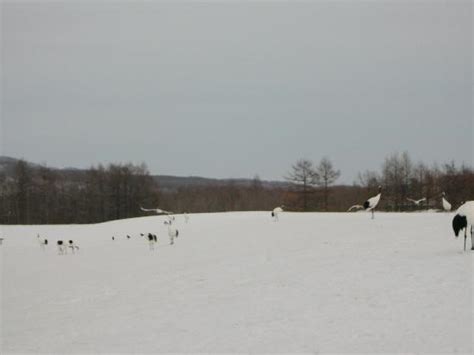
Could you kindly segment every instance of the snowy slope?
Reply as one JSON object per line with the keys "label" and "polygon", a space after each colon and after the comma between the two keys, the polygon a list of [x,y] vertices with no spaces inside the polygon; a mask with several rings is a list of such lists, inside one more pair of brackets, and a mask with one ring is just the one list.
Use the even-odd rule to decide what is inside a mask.
{"label": "snowy slope", "polygon": [[[188,225],[180,216],[176,224],[180,234],[174,246],[169,246],[164,217],[149,217],[83,226],[1,226],[1,234],[6,238],[0,249],[2,272],[2,353],[42,353],[223,352],[282,352],[407,353],[472,353],[472,297],[473,253],[462,251],[462,240],[454,238],[450,225],[452,215],[436,213],[399,214],[378,213],[373,221],[367,213],[350,214],[282,213],[279,222],[272,222],[269,212],[191,215]],[[51,243],[60,238],[75,240],[81,249],[77,255],[58,255],[54,244],[42,251],[36,240],[37,233],[48,237]],[[138,235],[142,232],[155,232],[160,242],[154,251],[149,250],[147,242]]]}

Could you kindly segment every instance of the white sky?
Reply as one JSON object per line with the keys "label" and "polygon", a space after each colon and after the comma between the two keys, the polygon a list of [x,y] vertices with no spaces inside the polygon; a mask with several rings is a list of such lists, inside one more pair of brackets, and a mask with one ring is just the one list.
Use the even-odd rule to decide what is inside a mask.
{"label": "white sky", "polygon": [[451,160],[473,164],[472,57],[472,1],[401,1],[211,2],[124,2],[110,1],[2,2],[1,67],[2,71],[1,154],[59,167],[85,167],[102,162],[146,162],[153,174],[196,175],[212,177],[251,177],[256,174],[265,179],[282,179],[296,159],[304,157],[316,162],[327,155],[342,172],[341,182],[351,183],[359,171],[379,168],[385,156],[396,151],[408,151],[415,160],[444,162]]}

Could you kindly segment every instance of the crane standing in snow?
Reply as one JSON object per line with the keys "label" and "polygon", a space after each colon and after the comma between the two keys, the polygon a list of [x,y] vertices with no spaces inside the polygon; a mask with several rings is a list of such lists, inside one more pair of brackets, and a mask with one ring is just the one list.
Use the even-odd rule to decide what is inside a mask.
{"label": "crane standing in snow", "polygon": [[172,226],[173,222],[173,220],[169,219],[171,220],[165,221],[164,220],[164,224],[168,226],[168,235],[170,239],[170,245],[173,245],[174,243],[174,239],[178,237],[179,233],[179,231],[175,228]]}
{"label": "crane standing in snow", "polygon": [[174,243],[174,239],[178,237],[179,233],[179,231],[170,224],[169,226],[168,224],[168,233],[170,240],[170,244],[173,245]]}
{"label": "crane standing in snow", "polygon": [[38,234],[37,233],[37,238],[40,246],[42,250],[45,250],[45,246],[48,245],[48,241],[47,239],[42,237]]}
{"label": "crane standing in snow", "polygon": [[79,246],[77,246],[73,240],[69,240],[69,244],[68,246],[72,251],[73,254],[75,254],[75,251],[78,250],[79,250]]}
{"label": "crane standing in snow", "polygon": [[372,219],[374,219],[374,211],[380,200],[381,196],[382,187],[380,186],[379,185],[378,191],[379,193],[375,196],[368,199],[368,200],[364,202],[363,206],[365,210],[373,212],[372,213]]}
{"label": "crane standing in snow", "polygon": [[365,201],[363,205],[354,205],[349,208],[348,211],[349,212],[353,210],[363,209],[367,211],[371,211],[372,213],[372,219],[374,219],[374,211],[380,200],[382,187],[380,185],[378,188],[379,193],[376,196],[372,197]]}
{"label": "crane standing in snow", "polygon": [[155,234],[150,233],[149,232],[147,236],[149,244],[149,248],[150,250],[154,250],[154,247],[157,242],[157,238]]}
{"label": "crane standing in snow", "polygon": [[474,250],[474,230],[473,232],[474,224],[474,201],[468,201],[461,205],[458,210],[457,210],[452,222],[452,226],[456,237],[458,237],[459,233],[464,229],[464,252],[466,249],[466,242],[468,229],[470,226],[471,242],[472,245],[471,250]]}
{"label": "crane standing in snow", "polygon": [[274,221],[279,221],[279,213],[283,212],[283,210],[284,206],[282,204],[282,206],[274,208],[271,213],[271,215]]}
{"label": "crane standing in snow", "polygon": [[448,212],[449,211],[450,211],[452,207],[450,203],[445,199],[445,194],[446,193],[442,192],[442,206],[444,210]]}

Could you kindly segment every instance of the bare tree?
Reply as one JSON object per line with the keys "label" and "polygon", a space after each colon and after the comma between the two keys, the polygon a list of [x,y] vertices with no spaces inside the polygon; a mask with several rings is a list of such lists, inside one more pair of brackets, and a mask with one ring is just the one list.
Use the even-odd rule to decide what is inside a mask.
{"label": "bare tree", "polygon": [[303,202],[303,210],[306,211],[308,207],[309,198],[310,194],[314,192],[314,186],[316,183],[316,177],[314,168],[313,164],[310,160],[304,159],[299,159],[292,167],[292,171],[284,178],[296,185],[297,191],[301,193]]}
{"label": "bare tree", "polygon": [[395,153],[386,158],[382,167],[383,183],[387,192],[385,195],[390,204],[391,209],[396,210],[401,210],[406,208],[406,199],[411,191],[412,190],[413,176],[413,166],[410,158],[407,152],[401,154]]}
{"label": "bare tree", "polygon": [[329,186],[333,184],[337,180],[341,174],[339,170],[335,170],[331,161],[327,157],[323,157],[320,163],[316,169],[315,174],[315,181],[317,185],[323,187],[324,199],[324,208],[326,212],[328,208]]}
{"label": "bare tree", "polygon": [[30,204],[31,200],[32,174],[31,170],[27,164],[24,160],[19,160],[16,166],[15,172],[16,174],[16,195],[17,209],[18,223],[23,224],[30,224],[30,212],[31,208]]}
{"label": "bare tree", "polygon": [[402,194],[401,198],[405,201],[412,189],[413,165],[413,164],[409,155],[408,152],[403,152],[400,159],[401,159],[401,163],[403,178],[402,183],[401,194]]}
{"label": "bare tree", "polygon": [[[453,162],[437,165],[412,164],[407,153],[389,155],[385,161],[380,172],[364,172],[359,175],[359,180],[352,186],[331,186],[333,182],[324,171],[335,171],[331,164],[320,164],[316,168],[309,160],[300,160],[293,166],[290,174],[285,178],[292,183],[273,185],[258,178],[242,183],[234,181],[222,182],[217,181],[207,185],[179,185],[175,188],[160,188],[155,177],[151,176],[145,165],[114,164],[107,167],[101,166],[87,170],[58,170],[18,161],[0,171],[0,224],[11,223],[93,223],[119,218],[127,218],[142,215],[139,206],[159,206],[171,211],[208,212],[239,210],[269,210],[283,203],[288,206],[294,206],[301,210],[311,210],[316,196],[316,182],[327,189],[323,207],[333,211],[346,211],[348,207],[367,198],[378,185],[384,184],[384,198],[380,205],[381,209],[394,210],[414,207],[407,203],[405,197],[418,198],[427,197],[423,208],[440,208],[441,201],[440,194],[444,191],[455,209],[463,201],[474,199],[474,169],[464,165],[458,166]],[[321,201],[323,201],[323,188],[321,188]]]}
{"label": "bare tree", "polygon": [[361,173],[358,174],[358,181],[354,184],[365,188],[367,192],[367,194],[371,192],[376,187],[380,185],[381,184],[380,180],[381,180],[377,172],[366,170],[365,172]]}

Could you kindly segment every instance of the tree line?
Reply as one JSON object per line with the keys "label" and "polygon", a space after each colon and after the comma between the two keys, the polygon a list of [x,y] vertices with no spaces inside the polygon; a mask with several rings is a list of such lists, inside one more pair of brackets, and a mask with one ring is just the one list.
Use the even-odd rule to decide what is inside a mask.
{"label": "tree line", "polygon": [[140,165],[126,164],[111,164],[105,167],[101,165],[85,170],[62,170],[33,166],[20,159],[16,164],[13,174],[0,174],[0,224],[48,224],[97,223],[112,220],[150,215],[139,208],[159,208],[177,213],[218,212],[242,210],[265,210],[280,203],[284,199],[285,189],[265,187],[257,176],[247,186],[231,182],[205,186],[184,186],[174,189],[162,189],[149,172],[145,164]]}
{"label": "tree line", "polygon": [[84,171],[63,171],[42,167],[32,167],[21,159],[16,165],[13,177],[0,175],[1,214],[0,223],[7,224],[27,224],[92,223],[138,216],[139,203],[157,204],[157,188],[149,174],[145,165],[136,166],[131,164],[112,164],[107,167],[100,165]]}
{"label": "tree line", "polygon": [[[317,165],[307,159],[298,160],[284,177],[288,183],[275,186],[265,184],[257,177],[245,184],[229,183],[203,186],[187,185],[172,189],[162,189],[147,169],[146,165],[120,164],[101,165],[85,170],[59,170],[41,166],[33,166],[22,160],[17,162],[13,174],[0,174],[0,224],[43,224],[96,223],[112,220],[148,215],[140,210],[140,206],[149,208],[158,207],[178,213],[271,210],[276,206],[285,205],[285,209],[293,211],[345,211],[353,204],[361,203],[371,196],[375,195],[379,186],[383,186],[383,197],[378,209],[389,211],[409,211],[416,208],[433,209],[440,208],[440,196],[443,191],[455,209],[464,201],[474,199],[474,170],[464,165],[458,166],[452,162],[439,165],[428,166],[420,162],[414,163],[408,153],[395,153],[385,158],[379,171],[363,171],[352,185],[335,185],[341,173],[326,156]],[[415,207],[407,198],[423,199],[427,200],[419,207]]]}
{"label": "tree line", "polygon": [[[458,207],[462,202],[474,199],[474,169],[465,165],[458,166],[453,162],[429,166],[422,162],[413,162],[408,152],[390,154],[382,163],[380,171],[368,171],[360,172],[357,179],[352,186],[332,186],[340,176],[340,171],[335,169],[331,161],[327,158],[323,158],[318,166],[308,159],[300,159],[292,167],[286,178],[292,183],[292,199],[287,204],[291,205],[295,210],[310,211],[346,211],[351,205],[364,202],[367,198],[376,195],[379,185],[383,189],[381,202],[377,208],[387,211],[409,211],[417,209],[439,209],[441,205],[441,194],[444,192],[454,208]],[[409,199],[427,199],[417,207]]]}

